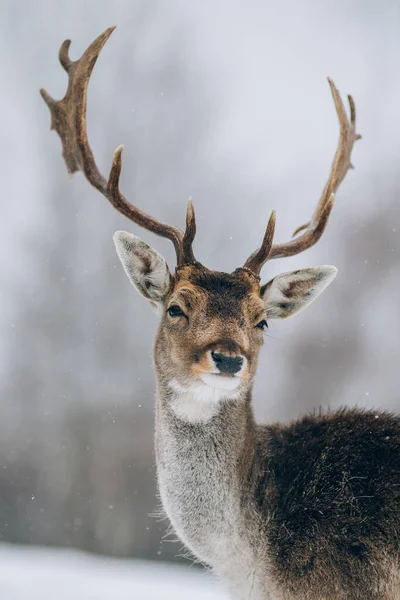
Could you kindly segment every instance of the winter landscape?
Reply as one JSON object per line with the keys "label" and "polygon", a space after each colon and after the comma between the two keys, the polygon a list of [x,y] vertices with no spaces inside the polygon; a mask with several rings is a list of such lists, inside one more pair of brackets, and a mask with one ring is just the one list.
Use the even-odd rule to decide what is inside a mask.
{"label": "winter landscape", "polygon": [[172,267],[175,259],[170,244],[136,228],[115,211],[79,174],[69,179],[62,160],[60,142],[50,127],[49,112],[38,92],[43,86],[56,98],[63,97],[67,79],[56,58],[61,41],[72,38],[71,56],[76,59],[96,36],[112,24],[118,25],[94,69],[89,89],[89,133],[101,169],[108,173],[114,148],[125,143],[121,188],[140,206],[158,218],[182,227],[187,199],[192,195],[199,226],[195,249],[200,260],[214,269],[233,271],[261,240],[271,209],[277,210],[276,241],[287,240],[297,225],[308,220],[321,193],[337,143],[338,125],[327,80],[330,75],[343,95],[353,94],[358,110],[358,129],[362,136],[353,153],[354,170],[349,172],[339,191],[326,235],[308,252],[265,268],[265,281],[280,271],[333,263],[338,269],[337,279],[314,307],[294,320],[270,326],[262,351],[255,390],[255,414],[260,421],[288,420],[321,407],[355,405],[399,411],[400,267],[400,67],[400,3],[333,0],[318,4],[312,0],[277,2],[124,0],[104,1],[2,0],[0,8],[0,54],[5,58],[0,93],[2,198],[0,284],[0,597],[5,600],[104,600],[112,598],[225,599],[223,587],[183,556],[182,544],[169,541],[167,521],[159,518],[153,435],[155,388],[151,348],[158,320],[147,304],[132,290],[115,253],[112,236],[117,229],[132,230],[163,253]]}

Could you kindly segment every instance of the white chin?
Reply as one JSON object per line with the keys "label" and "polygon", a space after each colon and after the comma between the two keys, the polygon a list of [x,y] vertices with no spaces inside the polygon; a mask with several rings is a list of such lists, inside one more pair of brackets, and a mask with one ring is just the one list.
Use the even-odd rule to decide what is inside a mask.
{"label": "white chin", "polygon": [[238,388],[241,382],[241,377],[226,377],[219,375],[210,373],[208,374],[202,374],[201,377],[202,381],[207,385],[215,389],[221,390],[230,391],[234,390]]}

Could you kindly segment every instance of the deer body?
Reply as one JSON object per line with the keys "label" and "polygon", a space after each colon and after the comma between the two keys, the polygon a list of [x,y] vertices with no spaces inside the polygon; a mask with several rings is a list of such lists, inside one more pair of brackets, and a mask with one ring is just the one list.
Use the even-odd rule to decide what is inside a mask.
{"label": "deer body", "polygon": [[396,600],[400,598],[399,530],[400,524],[400,418],[384,413],[356,410],[307,417],[288,426],[257,426],[253,419],[250,402],[226,401],[208,420],[194,421],[192,414],[185,420],[167,406],[177,398],[158,396],[156,422],[156,452],[159,487],[163,506],[178,536],[193,553],[227,582],[233,598],[240,600],[330,600],[342,598],[348,600]]}
{"label": "deer body", "polygon": [[59,58],[70,79],[66,95],[57,103],[44,90],[40,91],[52,114],[52,127],[60,134],[65,162],[70,174],[80,170],[114,207],[137,224],[172,241],[176,250],[177,266],[173,275],[162,256],[132,233],[116,232],[114,239],[119,258],[133,286],[157,309],[160,319],[154,353],[157,380],[156,441],[157,472],[162,503],[178,536],[199,559],[210,566],[227,582],[233,598],[240,600],[400,600],[400,419],[390,414],[352,410],[306,417],[289,425],[257,426],[251,408],[252,389],[265,328],[270,320],[288,318],[308,306],[335,278],[337,269],[328,265],[284,273],[261,286],[259,273],[267,260],[295,255],[316,243],[326,227],[338,187],[348,171],[354,142],[358,139],[354,101],[349,95],[350,119],[333,82],[329,81],[340,125],[339,142],[328,179],[310,222],[296,230],[294,240],[274,244],[275,214],[271,214],[261,246],[233,274],[211,271],[195,260],[192,245],[196,230],[194,208],[189,200],[185,232],[149,216],[129,202],[119,189],[122,146],[116,149],[108,181],[98,170],[86,133],[86,101],[89,78],[99,54],[114,28],[110,28],[96,39],[75,63],[68,57],[69,40],[61,46]]}

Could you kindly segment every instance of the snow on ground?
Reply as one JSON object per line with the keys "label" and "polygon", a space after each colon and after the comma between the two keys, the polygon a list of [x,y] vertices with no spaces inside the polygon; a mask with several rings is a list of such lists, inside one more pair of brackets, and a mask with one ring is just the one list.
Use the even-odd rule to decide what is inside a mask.
{"label": "snow on ground", "polygon": [[209,575],[193,568],[141,561],[133,561],[94,556],[71,550],[49,549],[34,547],[20,547],[8,545],[0,545],[0,600],[159,600],[227,600],[227,596],[222,586]]}

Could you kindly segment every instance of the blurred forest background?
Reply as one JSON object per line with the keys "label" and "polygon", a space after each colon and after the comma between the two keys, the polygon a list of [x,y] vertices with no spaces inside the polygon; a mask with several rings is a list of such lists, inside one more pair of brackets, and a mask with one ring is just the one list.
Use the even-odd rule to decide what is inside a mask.
{"label": "blurred forest background", "polygon": [[355,167],[341,185],[326,233],[315,248],[292,259],[275,261],[264,269],[264,281],[279,272],[321,264],[334,264],[340,270],[336,281],[312,307],[294,319],[272,325],[262,353],[255,393],[255,412],[260,420],[289,419],[315,407],[348,404],[399,410],[400,175],[400,6],[397,0],[262,1],[105,0],[36,1],[2,0],[0,7],[0,50],[2,58],[0,168],[2,172],[0,361],[0,539],[4,541],[75,547],[106,554],[167,560],[179,559],[180,546],[163,540],[166,524],[151,516],[157,509],[153,440],[154,382],[151,355],[157,320],[147,303],[132,289],[118,261],[111,238],[116,229],[132,230],[160,250],[174,267],[172,244],[140,230],[121,216],[78,174],[72,182],[67,174],[58,137],[49,131],[50,115],[38,92],[42,86],[56,99],[64,96],[67,78],[56,57],[62,40],[72,38],[71,57],[75,60],[98,34],[114,23],[118,25],[96,65],[89,88],[89,137],[101,171],[108,172],[115,147],[125,143],[121,188],[134,203],[156,217],[182,227],[187,199],[192,195],[198,219],[195,254],[208,267],[229,271],[240,265],[261,240],[270,210],[277,209],[277,241],[284,241],[298,225],[309,218],[322,191],[337,144],[338,124],[326,77],[331,75],[343,96],[353,94],[358,110],[358,131],[364,136],[352,153]]}

